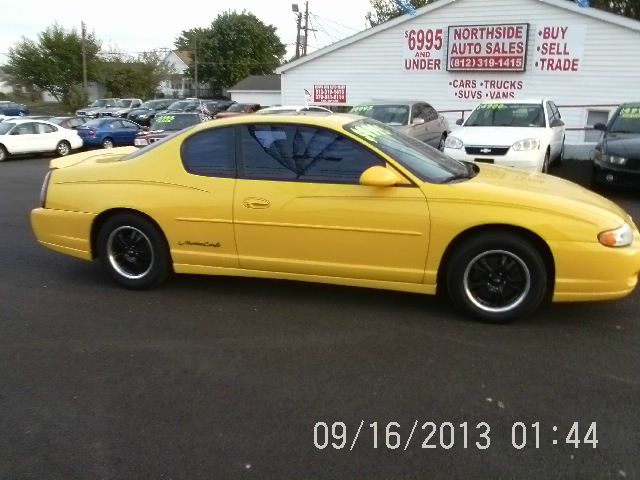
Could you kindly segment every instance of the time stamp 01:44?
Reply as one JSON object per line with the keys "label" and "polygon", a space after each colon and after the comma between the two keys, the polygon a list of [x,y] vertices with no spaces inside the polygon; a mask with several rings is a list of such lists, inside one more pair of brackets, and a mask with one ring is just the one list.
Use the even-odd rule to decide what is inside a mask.
{"label": "time stamp 01:44", "polygon": [[[375,449],[384,448],[391,450],[406,450],[411,447],[448,450],[455,448],[485,450],[491,447],[493,431],[487,422],[472,423],[466,422],[460,423],[444,422],[440,423],[415,421],[411,424],[402,425],[398,422],[380,423],[376,421],[369,423],[362,419],[358,426],[348,427],[346,423],[337,421],[330,423],[320,421],[314,425],[313,434],[314,446],[318,449],[352,450],[359,444],[365,444]],[[596,422],[586,423],[574,422],[565,428],[554,425],[546,428],[539,422],[530,423],[516,422],[511,425],[511,447],[520,450],[528,447],[538,449],[545,445],[567,445],[575,448],[586,447],[596,449],[598,444]]]}

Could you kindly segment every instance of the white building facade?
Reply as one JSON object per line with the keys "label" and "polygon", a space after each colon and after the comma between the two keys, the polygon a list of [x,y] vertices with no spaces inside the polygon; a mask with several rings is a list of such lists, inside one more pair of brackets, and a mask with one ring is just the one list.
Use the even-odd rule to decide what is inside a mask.
{"label": "white building facade", "polygon": [[304,102],[305,89],[310,93],[315,104],[347,107],[377,99],[426,101],[443,114],[455,129],[455,121],[481,101],[486,99],[547,97],[557,104],[567,128],[566,144],[578,144],[598,140],[597,132],[584,128],[605,120],[618,103],[640,99],[640,22],[590,8],[583,8],[568,0],[439,0],[418,10],[414,16],[406,15],[355,35],[281,67],[282,104],[298,104]]}

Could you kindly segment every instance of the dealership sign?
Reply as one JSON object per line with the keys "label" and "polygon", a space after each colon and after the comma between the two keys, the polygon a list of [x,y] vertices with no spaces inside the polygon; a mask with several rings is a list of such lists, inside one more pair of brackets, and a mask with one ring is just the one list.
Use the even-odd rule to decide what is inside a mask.
{"label": "dealership sign", "polygon": [[526,68],[528,29],[528,24],[479,25],[450,26],[448,30],[447,71],[500,71],[523,72]]}
{"label": "dealership sign", "polygon": [[329,85],[325,84],[323,85],[314,85],[314,90],[313,101],[316,103],[347,103],[346,94],[346,85]]}
{"label": "dealership sign", "polygon": [[439,71],[443,70],[444,58],[444,29],[431,26],[421,26],[406,30],[405,29],[403,39],[403,60],[404,70],[413,72],[434,71]]}
{"label": "dealership sign", "polygon": [[582,25],[556,25],[541,25],[537,27],[536,35],[537,43],[534,58],[534,69],[543,72],[578,72],[581,67],[585,41],[586,41],[586,26]]}

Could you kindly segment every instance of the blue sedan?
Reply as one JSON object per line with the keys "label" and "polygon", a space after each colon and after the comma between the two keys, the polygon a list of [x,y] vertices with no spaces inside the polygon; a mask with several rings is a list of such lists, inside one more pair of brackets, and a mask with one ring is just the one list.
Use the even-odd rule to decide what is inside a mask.
{"label": "blue sedan", "polygon": [[0,115],[11,116],[21,116],[28,115],[30,112],[28,108],[24,105],[13,102],[7,101],[0,101]]}
{"label": "blue sedan", "polygon": [[133,145],[137,134],[141,127],[134,123],[124,119],[106,119],[102,118],[89,121],[83,125],[79,126],[76,130],[84,142],[84,146],[100,146],[104,148],[111,148],[115,146],[120,146]]}

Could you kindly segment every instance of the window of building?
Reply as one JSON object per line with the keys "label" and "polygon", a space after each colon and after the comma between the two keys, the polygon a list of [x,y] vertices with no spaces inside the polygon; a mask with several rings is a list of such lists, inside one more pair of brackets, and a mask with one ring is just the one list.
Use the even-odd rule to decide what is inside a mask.
{"label": "window of building", "polygon": [[605,110],[588,110],[587,115],[587,123],[586,127],[588,128],[585,132],[585,142],[597,142],[600,140],[602,133],[601,131],[593,130],[593,126],[598,123],[607,124],[609,116],[609,111]]}

